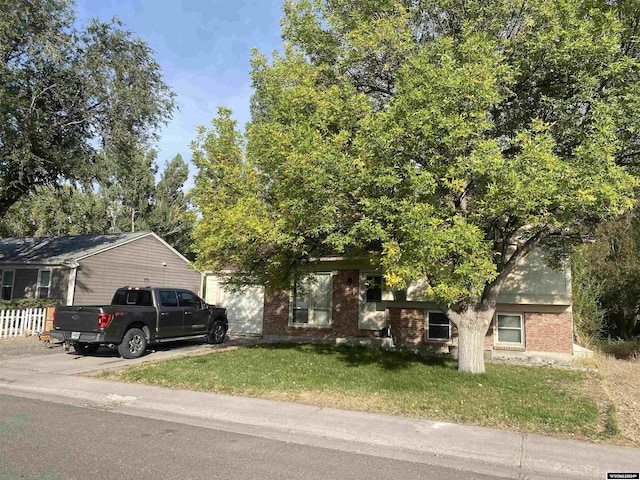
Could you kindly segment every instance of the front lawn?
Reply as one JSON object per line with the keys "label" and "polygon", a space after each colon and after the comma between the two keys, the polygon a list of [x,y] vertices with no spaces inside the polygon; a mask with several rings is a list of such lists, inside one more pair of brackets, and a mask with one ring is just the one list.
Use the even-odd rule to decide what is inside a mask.
{"label": "front lawn", "polygon": [[595,401],[589,397],[584,386],[589,377],[587,373],[551,368],[487,364],[487,373],[479,375],[458,373],[454,361],[442,358],[424,358],[410,354],[371,349],[328,345],[261,345],[131,367],[118,372],[103,372],[103,377],[168,387],[274,399],[331,407],[414,417],[566,436],[597,438],[604,435],[602,425],[606,423],[606,408],[599,409]]}

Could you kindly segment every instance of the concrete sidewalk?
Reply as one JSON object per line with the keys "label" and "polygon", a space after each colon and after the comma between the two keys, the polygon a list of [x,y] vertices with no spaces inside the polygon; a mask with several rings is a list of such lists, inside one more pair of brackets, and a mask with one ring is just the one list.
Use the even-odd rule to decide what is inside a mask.
{"label": "concrete sidewalk", "polygon": [[606,479],[609,472],[640,472],[640,449],[603,445],[447,423],[346,411],[282,402],[188,391],[100,380],[95,378],[73,376],[78,373],[120,366],[127,361],[111,357],[95,358],[62,354],[0,361],[0,393],[113,411],[122,414],[153,418],[286,441],[422,463],[459,468],[463,470],[520,479],[579,478]]}

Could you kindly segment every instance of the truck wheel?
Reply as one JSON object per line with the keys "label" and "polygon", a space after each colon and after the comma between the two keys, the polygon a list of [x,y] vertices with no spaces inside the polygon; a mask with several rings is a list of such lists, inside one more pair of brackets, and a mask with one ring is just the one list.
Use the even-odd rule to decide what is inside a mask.
{"label": "truck wheel", "polygon": [[123,358],[130,359],[138,358],[145,353],[147,346],[147,339],[143,331],[137,328],[130,328],[125,334],[122,341],[118,346],[118,352]]}
{"label": "truck wheel", "polygon": [[225,337],[226,333],[226,327],[222,321],[217,320],[213,322],[212,328],[208,335],[208,340],[207,338],[209,344],[218,344],[222,343]]}
{"label": "truck wheel", "polygon": [[81,355],[89,355],[95,353],[98,349],[100,345],[99,344],[87,343],[78,342],[73,344],[73,349],[74,347],[75,352]]}

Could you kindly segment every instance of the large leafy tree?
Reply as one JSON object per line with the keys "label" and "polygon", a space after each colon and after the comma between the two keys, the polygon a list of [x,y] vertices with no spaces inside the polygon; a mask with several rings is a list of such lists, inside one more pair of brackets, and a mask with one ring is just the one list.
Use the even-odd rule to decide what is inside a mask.
{"label": "large leafy tree", "polygon": [[24,197],[10,207],[7,212],[0,220],[0,237],[21,237],[94,234],[106,233],[109,229],[108,219],[105,215],[106,206],[102,198],[90,188],[69,184],[56,187],[37,187],[35,191]]}
{"label": "large leafy tree", "polygon": [[152,149],[133,148],[125,150],[125,154],[104,152],[99,161],[96,175],[99,186],[99,194],[105,203],[111,231],[116,232],[128,231],[132,232],[149,229],[148,219],[153,207],[153,197],[155,190],[155,175],[157,171],[156,161],[157,153]]}
{"label": "large leafy tree", "polygon": [[187,164],[178,153],[171,161],[166,163],[160,179],[156,186],[152,204],[152,208],[147,220],[148,227],[179,251],[188,257],[192,257],[191,250],[191,236],[196,220],[195,212],[190,207],[188,198],[184,191],[184,186],[188,178],[189,170]]}
{"label": "large leafy tree", "polygon": [[90,177],[96,149],[121,156],[136,146],[144,145],[154,136],[155,128],[168,119],[174,105],[172,92],[162,79],[160,68],[147,44],[124,29],[118,21],[103,23],[94,20],[83,29],[76,29],[72,2],[68,0],[0,0],[0,216],[4,215],[9,207],[29,192],[39,186],[56,184],[64,180]]}
{"label": "large leafy tree", "polygon": [[253,61],[252,119],[244,139],[225,110],[210,131],[202,131],[193,148],[200,171],[195,199],[203,214],[194,238],[201,266],[238,265],[240,282],[255,277],[273,286],[287,286],[290,279],[325,254],[339,252],[349,256],[367,255],[372,265],[384,271],[387,283],[398,289],[417,279],[427,279],[426,292],[459,329],[459,370],[484,372],[483,339],[492,320],[502,281],[532,249],[546,247],[558,259],[598,223],[632,207],[634,180],[618,163],[635,163],[640,99],[636,38],[639,12],[637,2],[549,0],[478,2],[439,0],[306,0],[285,4],[284,53],[270,60],[256,52]]}

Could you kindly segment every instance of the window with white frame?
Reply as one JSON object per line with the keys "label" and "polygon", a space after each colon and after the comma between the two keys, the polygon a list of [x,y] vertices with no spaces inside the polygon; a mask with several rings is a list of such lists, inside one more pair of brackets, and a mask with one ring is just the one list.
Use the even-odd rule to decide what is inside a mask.
{"label": "window with white frame", "polygon": [[451,325],[447,316],[441,312],[427,312],[428,319],[427,340],[451,340]]}
{"label": "window with white frame", "polygon": [[37,298],[47,298],[49,297],[51,277],[51,270],[39,270],[38,274],[37,293]]}
{"label": "window with white frame", "polygon": [[292,294],[292,306],[291,325],[298,325],[329,326],[331,322],[332,312],[332,296],[333,290],[332,277],[330,272],[317,272],[302,282],[295,282]]}
{"label": "window with white frame", "polygon": [[12,300],[12,295],[14,284],[14,275],[15,275],[13,270],[6,270],[2,272],[2,300]]}
{"label": "window with white frame", "polygon": [[520,314],[499,314],[496,315],[497,342],[503,344],[524,345],[524,335],[523,316]]}

